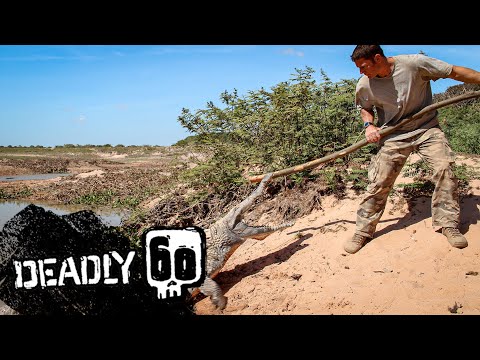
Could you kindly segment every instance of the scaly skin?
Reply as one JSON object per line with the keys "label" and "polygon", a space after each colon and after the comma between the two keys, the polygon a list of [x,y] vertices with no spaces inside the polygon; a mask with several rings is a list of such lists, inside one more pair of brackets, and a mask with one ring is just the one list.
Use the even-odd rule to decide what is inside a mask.
{"label": "scaly skin", "polygon": [[295,222],[289,222],[281,224],[277,226],[249,226],[242,221],[243,216],[253,205],[258,197],[261,196],[266,184],[273,174],[269,172],[262,180],[257,188],[244,200],[233,208],[224,216],[213,224],[205,231],[206,235],[206,278],[203,284],[192,292],[192,297],[199,291],[205,295],[210,297],[213,304],[220,309],[224,309],[227,303],[227,299],[224,295],[220,287],[213,279],[221,270],[229,258],[240,245],[248,238],[263,239],[273,232],[292,226]]}

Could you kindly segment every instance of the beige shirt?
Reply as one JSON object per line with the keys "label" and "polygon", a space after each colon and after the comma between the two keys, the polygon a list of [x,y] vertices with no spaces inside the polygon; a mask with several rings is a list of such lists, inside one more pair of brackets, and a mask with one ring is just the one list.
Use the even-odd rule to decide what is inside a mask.
{"label": "beige shirt", "polygon": [[[395,125],[404,119],[413,115],[432,103],[432,95],[430,80],[436,81],[440,78],[447,78],[452,70],[452,65],[443,61],[420,54],[393,56],[394,62],[394,68],[390,76],[382,78],[374,78],[370,79],[366,76],[362,76],[359,80],[356,87],[356,97],[355,101],[358,109],[375,110],[378,118],[376,123],[377,127],[386,127]],[[438,112],[434,110],[411,122],[401,129],[383,138],[382,143],[389,140],[402,140],[423,132],[430,128],[438,125]]]}

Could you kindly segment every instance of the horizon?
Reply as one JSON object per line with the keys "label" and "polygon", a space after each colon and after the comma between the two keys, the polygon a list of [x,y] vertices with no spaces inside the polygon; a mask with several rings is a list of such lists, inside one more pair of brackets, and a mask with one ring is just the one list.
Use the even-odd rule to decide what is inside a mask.
{"label": "horizon", "polygon": [[[205,108],[209,101],[222,108],[220,93],[237,91],[240,97],[246,96],[249,91],[268,90],[283,81],[289,81],[296,69],[314,68],[314,80],[320,81],[321,69],[334,83],[346,79],[358,79],[361,74],[349,58],[355,45],[0,45],[0,78],[2,131],[0,137],[0,147],[35,146],[52,147],[70,144],[77,146],[93,145],[154,146],[170,146],[192,135],[178,123],[182,107],[194,112]],[[382,45],[386,56],[423,52],[427,55],[453,64],[480,70],[480,45]],[[449,79],[440,79],[432,83],[432,94],[442,93],[448,88],[462,83]]]}

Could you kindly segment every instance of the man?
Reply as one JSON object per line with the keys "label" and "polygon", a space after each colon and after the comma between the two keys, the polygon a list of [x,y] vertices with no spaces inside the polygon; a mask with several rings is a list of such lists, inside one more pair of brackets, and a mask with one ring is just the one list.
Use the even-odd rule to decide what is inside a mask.
{"label": "man", "polygon": [[[464,248],[469,244],[458,229],[460,213],[457,186],[458,182],[452,170],[454,155],[443,132],[439,126],[436,109],[391,134],[381,138],[379,132],[380,128],[392,126],[413,115],[432,103],[431,80],[435,81],[441,78],[449,78],[466,83],[480,83],[480,72],[464,67],[454,65],[421,54],[386,57],[381,47],[377,45],[357,45],[350,57],[363,75],[356,85],[356,103],[365,127],[365,136],[369,143],[378,142],[380,147],[378,153],[372,158],[368,172],[369,183],[365,196],[358,207],[355,234],[344,243],[345,251],[352,254],[360,250],[369,239],[373,238],[376,227],[384,211],[388,195],[394,184],[410,153],[415,150],[429,165],[433,170],[432,180],[436,186],[432,196],[432,223],[435,231],[441,231],[451,245],[456,248]],[[377,120],[375,124],[375,113]]]}

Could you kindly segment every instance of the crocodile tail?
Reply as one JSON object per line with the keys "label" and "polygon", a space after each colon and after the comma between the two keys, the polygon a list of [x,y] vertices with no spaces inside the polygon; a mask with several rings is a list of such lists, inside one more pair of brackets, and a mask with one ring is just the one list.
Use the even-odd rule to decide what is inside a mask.
{"label": "crocodile tail", "polygon": [[229,211],[224,217],[227,222],[231,228],[235,227],[238,223],[242,219],[244,214],[254,205],[256,199],[261,196],[266,184],[269,180],[272,177],[273,173],[268,173],[262,180],[255,190],[245,199]]}

